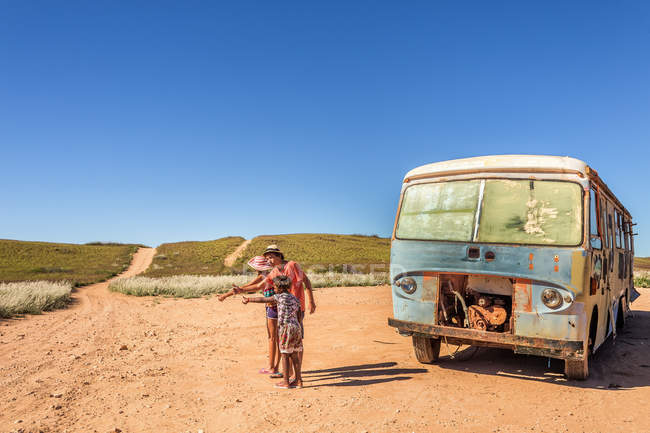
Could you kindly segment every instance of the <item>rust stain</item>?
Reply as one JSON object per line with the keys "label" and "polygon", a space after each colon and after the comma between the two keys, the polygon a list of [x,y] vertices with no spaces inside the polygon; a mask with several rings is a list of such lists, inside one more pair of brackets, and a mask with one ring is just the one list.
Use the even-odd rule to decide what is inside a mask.
{"label": "rust stain", "polygon": [[559,266],[557,265],[554,266],[554,271],[557,272],[559,272]]}
{"label": "rust stain", "polygon": [[438,280],[437,276],[429,275],[425,274],[423,277],[423,291],[421,300],[424,301],[431,301],[431,302],[435,301],[435,298],[438,285]]}
{"label": "rust stain", "polygon": [[516,311],[532,312],[532,289],[531,280],[525,279],[517,279],[514,287],[513,310]]}
{"label": "rust stain", "polygon": [[560,256],[556,255],[554,257],[554,262],[558,263],[559,261],[559,257]]}
{"label": "rust stain", "polygon": [[534,267],[533,263],[530,263],[529,265],[529,269],[532,270],[534,269]]}
{"label": "rust stain", "polygon": [[534,255],[535,254],[531,253],[529,255],[529,261],[531,261],[532,263],[534,256]]}
{"label": "rust stain", "polygon": [[388,317],[388,325],[404,331],[410,331],[415,333],[438,338],[444,336],[459,343],[472,345],[501,347],[506,346],[510,347],[518,353],[523,353],[567,359],[581,359],[584,355],[583,341],[560,340],[545,338],[521,336],[515,334],[491,332],[472,329],[468,329],[425,324],[403,321]]}

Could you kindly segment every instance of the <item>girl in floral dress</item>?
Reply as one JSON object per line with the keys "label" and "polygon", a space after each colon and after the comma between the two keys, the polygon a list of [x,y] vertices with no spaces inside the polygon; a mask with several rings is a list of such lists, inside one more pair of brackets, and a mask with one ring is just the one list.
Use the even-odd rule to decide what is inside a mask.
{"label": "girl in floral dress", "polygon": [[296,387],[302,388],[301,366],[299,355],[303,350],[302,341],[302,333],[298,317],[298,313],[300,310],[300,301],[293,295],[288,292],[292,283],[291,278],[282,275],[274,278],[275,295],[267,297],[248,298],[244,296],[242,301],[245,305],[249,302],[262,303],[276,303],[278,311],[278,324],[279,346],[284,373],[289,371],[289,364],[291,361],[295,374],[294,381],[290,383],[288,374],[283,375],[283,381],[276,384],[275,387],[288,389]]}

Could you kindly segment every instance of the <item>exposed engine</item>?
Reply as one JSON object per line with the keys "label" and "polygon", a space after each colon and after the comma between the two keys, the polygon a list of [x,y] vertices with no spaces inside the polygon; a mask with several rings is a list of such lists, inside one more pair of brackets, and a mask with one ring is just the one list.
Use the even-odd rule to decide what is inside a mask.
{"label": "exposed engine", "polygon": [[510,320],[512,309],[512,283],[509,279],[501,278],[460,275],[440,275],[439,313],[439,325],[474,329],[495,332],[508,332],[510,328]]}

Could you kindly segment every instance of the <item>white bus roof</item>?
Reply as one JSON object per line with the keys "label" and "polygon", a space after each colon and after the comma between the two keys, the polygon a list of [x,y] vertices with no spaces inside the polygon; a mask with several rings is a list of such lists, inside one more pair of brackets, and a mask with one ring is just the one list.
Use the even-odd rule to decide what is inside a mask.
{"label": "white bus roof", "polygon": [[624,207],[598,175],[597,171],[590,167],[583,161],[566,156],[530,155],[493,155],[443,161],[424,165],[411,170],[404,176],[404,183],[423,178],[449,176],[484,172],[489,173],[561,173],[574,174],[590,179],[609,195],[614,201],[626,214],[630,215],[629,211]]}
{"label": "white bus roof", "polygon": [[444,161],[424,165],[411,170],[405,175],[404,181],[415,178],[448,174],[452,175],[458,173],[485,172],[493,171],[500,172],[505,172],[509,171],[518,172],[526,171],[530,172],[543,171],[550,171],[574,173],[582,173],[585,177],[588,173],[588,166],[584,161],[569,157],[537,155],[493,155]]}

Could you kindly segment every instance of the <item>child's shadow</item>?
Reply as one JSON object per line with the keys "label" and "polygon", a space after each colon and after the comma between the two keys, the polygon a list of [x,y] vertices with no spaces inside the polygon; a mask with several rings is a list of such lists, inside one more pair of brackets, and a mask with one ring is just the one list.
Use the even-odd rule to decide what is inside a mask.
{"label": "child's shadow", "polygon": [[425,373],[429,370],[421,369],[390,368],[398,364],[395,362],[385,362],[387,363],[368,364],[333,368],[329,369],[304,371],[302,375],[306,387],[325,386],[361,386],[393,381],[398,381],[411,379],[411,374],[416,374]]}

